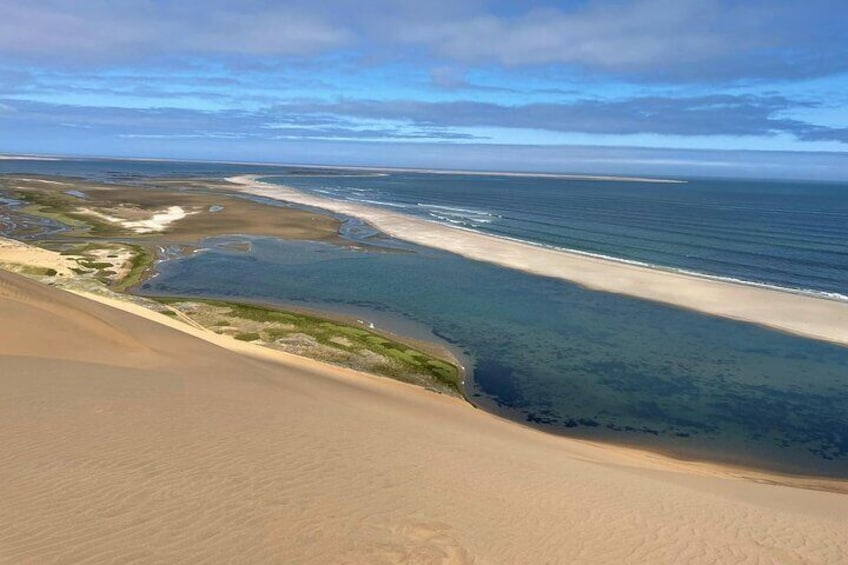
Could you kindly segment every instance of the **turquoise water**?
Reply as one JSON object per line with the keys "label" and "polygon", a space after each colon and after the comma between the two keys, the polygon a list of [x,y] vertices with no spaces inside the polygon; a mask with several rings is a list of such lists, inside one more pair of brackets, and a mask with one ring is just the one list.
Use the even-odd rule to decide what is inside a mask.
{"label": "turquoise water", "polygon": [[[530,425],[573,436],[637,445],[686,457],[713,459],[786,471],[848,477],[848,349],[616,295],[591,292],[565,282],[537,277],[381,238],[354,220],[344,224],[347,235],[372,243],[363,250],[323,243],[255,239],[250,253],[224,248],[225,239],[208,241],[210,250],[160,264],[160,275],[146,284],[143,293],[252,299],[329,310],[354,311],[399,331],[427,328],[465,352],[474,364],[468,383],[469,398],[477,405]],[[847,191],[843,185],[693,180],[683,185],[407,174],[382,177],[280,176],[283,182],[335,197],[348,198],[527,241],[822,293],[846,294]],[[126,183],[162,175],[222,177],[240,173],[279,174],[292,170],[234,165],[104,161],[0,162],[0,171],[72,175]]]}

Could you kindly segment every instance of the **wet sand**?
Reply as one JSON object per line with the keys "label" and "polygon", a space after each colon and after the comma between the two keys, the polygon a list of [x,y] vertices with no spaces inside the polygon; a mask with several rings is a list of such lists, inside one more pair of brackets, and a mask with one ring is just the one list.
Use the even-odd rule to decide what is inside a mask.
{"label": "wet sand", "polygon": [[828,299],[656,269],[575,253],[545,248],[526,243],[475,232],[377,208],[305,194],[290,188],[256,181],[256,175],[244,175],[227,179],[245,192],[283,201],[325,209],[363,219],[386,234],[416,244],[448,251],[465,257],[535,274],[569,281],[594,290],[616,293],[667,304],[711,315],[747,322],[806,337],[848,346],[848,302]]}

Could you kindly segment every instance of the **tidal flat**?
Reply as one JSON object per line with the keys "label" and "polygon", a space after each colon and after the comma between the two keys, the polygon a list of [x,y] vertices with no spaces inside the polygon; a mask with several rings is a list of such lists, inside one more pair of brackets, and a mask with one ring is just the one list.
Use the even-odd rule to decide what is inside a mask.
{"label": "tidal flat", "polygon": [[[0,209],[0,225],[5,235],[21,238],[69,258],[71,266],[60,278],[57,269],[4,263],[6,269],[70,287],[93,289],[99,285],[116,292],[129,292],[155,273],[155,262],[196,253],[210,236],[227,234],[258,235],[317,241],[343,241],[338,234],[341,222],[333,217],[278,205],[263,204],[222,190],[210,191],[216,182],[160,179],[150,185],[124,186],[57,177],[1,177],[0,190],[7,207]],[[411,383],[442,393],[463,396],[462,369],[447,349],[357,327],[355,322],[345,322],[260,306],[234,303],[159,299],[158,303],[168,305],[163,312],[224,335],[327,362]],[[243,250],[237,241],[232,249]]]}

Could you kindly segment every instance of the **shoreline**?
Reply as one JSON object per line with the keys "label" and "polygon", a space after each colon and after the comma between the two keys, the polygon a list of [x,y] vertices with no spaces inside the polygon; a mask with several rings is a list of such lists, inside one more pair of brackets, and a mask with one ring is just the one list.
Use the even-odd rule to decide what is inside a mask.
{"label": "shoreline", "polygon": [[[774,467],[755,461],[723,461],[719,458],[711,457],[702,453],[663,448],[658,448],[654,445],[642,445],[637,441],[626,441],[619,438],[587,438],[583,436],[585,440],[640,449],[650,453],[660,453],[673,459],[683,461],[724,463],[747,470],[794,476],[825,478],[830,477],[840,479],[839,475],[817,473],[802,469]],[[469,393],[467,399],[470,404],[487,412],[497,414],[511,421],[516,421],[521,425],[535,427],[510,413],[505,413],[475,401]],[[560,430],[544,428],[543,432],[575,438],[574,434],[567,433]],[[206,298],[227,300],[227,297],[219,296],[210,296]],[[228,190],[226,194],[230,194],[229,185],[220,184]],[[312,211],[316,216],[323,214],[319,211]],[[103,259],[91,259],[95,262]],[[283,305],[282,309],[286,311],[287,307]],[[265,207],[272,208],[276,212],[276,207]],[[278,308],[282,305],[274,305]],[[460,367],[464,364],[459,362]],[[217,215],[213,218],[218,219]]]}
{"label": "shoreline", "polygon": [[648,466],[669,472],[675,472],[693,476],[708,476],[726,479],[844,495],[848,495],[848,480],[824,475],[809,475],[786,473],[759,468],[706,459],[687,458],[674,455],[671,451],[653,450],[624,443],[593,440],[554,433],[544,428],[523,424],[496,412],[479,407],[467,398],[435,392],[419,385],[321,361],[248,342],[244,342],[204,329],[197,328],[178,320],[156,312],[131,301],[87,292],[64,289],[68,292],[180,331],[231,351],[247,356],[291,363],[295,362],[299,366],[338,372],[356,379],[366,379],[376,386],[399,386],[427,395],[435,399],[447,399],[477,413],[493,418],[502,423],[531,431],[559,441],[588,447],[621,459],[620,463],[624,465]]}
{"label": "shoreline", "polygon": [[[771,469],[766,465],[759,466],[755,464],[748,465],[744,464],[725,463],[708,457],[702,457],[696,454],[684,454],[676,452],[672,449],[658,449],[654,447],[640,446],[631,442],[608,440],[609,441],[576,438],[564,433],[560,434],[550,429],[541,429],[542,433],[552,433],[557,436],[568,437],[582,441],[595,442],[604,445],[616,446],[650,454],[658,454],[671,460],[689,464],[699,465],[712,463],[720,465],[725,465],[746,474],[753,473],[764,473],[769,476],[792,477],[798,480],[807,480],[828,479],[838,481],[843,480],[829,475],[820,475],[799,473],[794,475],[792,471]],[[465,400],[472,406],[488,413],[492,413],[505,420],[515,422],[516,420],[497,411],[482,407],[477,405],[474,400],[469,397]],[[430,222],[422,221],[422,223],[439,226]],[[516,422],[520,425],[529,426],[523,422]],[[467,230],[458,230],[467,233],[474,233]],[[51,252],[44,250],[47,257]],[[458,367],[463,368],[461,363],[457,363]],[[277,185],[270,185],[273,189]],[[541,249],[534,246],[533,249]],[[534,425],[528,425],[537,429]],[[283,311],[287,308],[282,306]],[[218,299],[226,299],[222,297]]]}
{"label": "shoreline", "polygon": [[[290,365],[317,373],[333,374],[336,378],[364,382],[370,387],[395,389],[438,402],[454,403],[480,417],[494,420],[500,424],[537,434],[568,449],[590,450],[605,459],[612,459],[612,464],[639,469],[650,469],[692,477],[709,477],[755,484],[762,484],[848,496],[848,480],[831,476],[796,474],[714,460],[678,455],[670,450],[651,449],[636,445],[611,441],[602,441],[554,433],[548,429],[518,422],[498,412],[479,407],[468,398],[440,393],[416,384],[333,364],[261,345],[236,339],[158,312],[133,300],[139,298],[145,301],[152,299],[131,294],[99,294],[83,288],[53,287],[57,290],[83,298],[158,324],[246,357]],[[33,281],[40,285],[49,286],[39,281]]]}
{"label": "shoreline", "polygon": [[[695,455],[685,455],[670,449],[653,448],[632,443],[582,438],[516,420],[497,410],[491,410],[478,405],[462,390],[462,396],[448,395],[421,385],[330,363],[309,357],[239,340],[231,336],[217,333],[208,328],[190,324],[179,318],[172,318],[141,303],[158,302],[157,298],[123,292],[114,292],[104,288],[102,292],[83,286],[49,285],[36,279],[39,285],[51,287],[157,323],[237,353],[264,359],[278,360],[323,371],[339,371],[378,383],[385,382],[409,387],[436,398],[451,398],[476,413],[484,414],[501,422],[551,437],[569,444],[587,446],[617,458],[622,457],[621,464],[650,465],[661,470],[699,476],[704,475],[722,478],[848,495],[848,479],[832,476],[788,472],[750,465],[732,463]],[[54,252],[0,236],[0,249],[6,249],[8,261],[15,254],[22,264],[43,265],[48,264],[60,270],[73,260]],[[243,304],[255,304],[285,311],[285,306],[247,301]],[[219,299],[199,297],[183,297],[186,302]],[[454,358],[460,371],[460,380],[465,378],[465,367]],[[339,322],[345,317],[341,313]]]}
{"label": "shoreline", "polygon": [[403,172],[417,173],[470,175],[479,176],[500,176],[554,178],[595,181],[604,180],[612,180],[624,182],[636,182],[678,184],[687,184],[687,180],[668,178],[648,177],[628,175],[604,175],[572,173],[505,171],[483,171],[463,169],[437,169],[406,167],[388,167],[345,165],[326,165],[291,163],[273,163],[242,161],[217,161],[162,158],[141,158],[90,156],[36,156],[5,154],[0,154],[0,159],[11,160],[42,160],[47,161],[80,160],[148,162],[201,163],[221,163],[225,164],[264,167],[293,167],[307,169],[338,171],[360,171],[380,173]]}
{"label": "shoreline", "polygon": [[313,363],[352,372],[373,379],[383,379],[414,387],[420,390],[457,399],[472,410],[490,415],[498,420],[547,435],[592,446],[601,450],[609,448],[614,452],[620,451],[640,460],[644,458],[671,470],[699,474],[708,468],[707,474],[733,479],[848,495],[848,478],[835,475],[807,473],[789,468],[780,469],[753,462],[738,462],[702,454],[696,449],[688,451],[613,438],[593,438],[576,436],[561,429],[517,419],[510,411],[481,403],[471,395],[465,383],[468,376],[468,369],[454,352],[443,343],[423,341],[398,334],[386,329],[371,331],[437,356],[448,356],[459,370],[460,395],[453,395],[416,383],[325,361],[305,355],[275,349],[263,344],[239,341],[214,332],[207,327],[189,325],[173,326],[170,322],[179,322],[159,312],[140,305],[133,297],[144,301],[181,300],[188,302],[221,302],[318,317],[356,327],[356,317],[342,312],[335,312],[257,300],[241,300],[215,295],[191,296],[150,296],[128,292],[110,296],[74,288],[62,288],[66,291],[147,318],[175,328],[220,346],[242,353],[246,353],[260,349],[299,359],[306,363]]}
{"label": "shoreline", "polygon": [[523,242],[445,225],[419,218],[364,205],[305,194],[289,187],[262,182],[257,179],[268,175],[240,175],[225,179],[245,193],[322,209],[359,218],[387,235],[412,243],[457,254],[470,259],[486,262],[536,275],[564,280],[594,290],[624,295],[669,305],[705,314],[758,325],[783,332],[840,345],[848,345],[848,302],[717,279],[676,271],[659,269],[570,251],[551,249]]}
{"label": "shoreline", "polygon": [[316,563],[331,562],[592,562],[841,562],[847,551],[844,482],[802,480],[739,472],[717,465],[684,463],[636,450],[553,436],[467,406],[464,402],[409,385],[311,361],[203,331],[125,300],[75,295],[16,275],[0,272],[0,309],[9,323],[0,325],[0,426],[5,452],[0,493],[8,502],[0,511],[0,553],[13,562],[107,561],[117,555],[144,562],[189,560]]}
{"label": "shoreline", "polygon": [[[344,166],[338,166],[287,164],[274,165],[275,166],[288,166],[306,169],[341,171],[368,172],[377,174],[402,173],[421,173],[443,175],[491,176],[502,177],[533,178],[548,178],[572,180],[597,181],[613,181],[639,183],[670,184],[686,184],[690,181],[678,179],[621,175],[603,175],[568,173],[531,172],[501,171],[480,171],[464,169],[438,169],[394,167]],[[258,176],[272,176],[263,174]]]}
{"label": "shoreline", "polygon": [[[425,342],[364,325],[363,321],[336,315],[292,309],[266,302],[234,300],[230,297],[194,296],[157,296],[130,294],[136,298],[166,307],[166,315],[171,314],[196,327],[274,350],[282,351],[315,361],[362,372],[375,376],[414,384],[427,390],[468,400],[465,394],[466,369],[451,351],[436,342]],[[293,348],[284,347],[284,336],[294,341]],[[391,356],[403,347],[402,361]],[[380,356],[380,362],[374,362],[373,356]],[[441,370],[435,370],[435,363],[440,364]]]}
{"label": "shoreline", "polygon": [[[200,302],[227,302],[239,305],[250,306],[275,311],[318,318],[356,328],[363,328],[374,334],[390,339],[453,363],[459,371],[459,378],[464,383],[468,376],[470,359],[463,356],[461,351],[450,343],[437,336],[415,336],[387,325],[381,325],[373,327],[367,326],[370,321],[340,309],[336,310],[306,306],[291,303],[257,299],[236,299],[230,296],[211,294],[200,296],[164,295],[160,296],[128,292],[127,295],[153,301],[173,299],[181,299],[187,302],[195,301]],[[465,388],[463,384],[462,397],[470,404],[477,407],[465,394]]]}
{"label": "shoreline", "polygon": [[[403,336],[340,313],[330,313],[258,301],[241,301],[223,296],[154,296],[131,292],[142,280],[144,274],[155,276],[156,272],[146,251],[131,260],[134,266],[127,270],[123,277],[108,284],[90,273],[78,272],[85,261],[81,255],[66,255],[0,235],[0,270],[25,275],[47,285],[90,297],[94,293],[137,304],[143,304],[153,312],[162,312],[158,306],[164,307],[167,314],[176,316],[185,322],[213,333],[229,335],[238,340],[253,342],[272,349],[286,351],[305,358],[366,372],[375,376],[413,383],[423,388],[465,399],[466,366],[448,344]],[[112,253],[116,261],[125,264],[130,261],[125,256]],[[115,264],[105,262],[95,264],[115,270]],[[185,305],[187,311],[181,313],[179,304]]]}

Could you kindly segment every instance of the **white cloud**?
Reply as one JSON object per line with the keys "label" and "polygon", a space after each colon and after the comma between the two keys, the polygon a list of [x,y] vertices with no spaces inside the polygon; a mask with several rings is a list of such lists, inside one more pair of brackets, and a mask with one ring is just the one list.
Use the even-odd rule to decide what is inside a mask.
{"label": "white cloud", "polygon": [[350,41],[349,32],[330,23],[317,11],[283,5],[248,2],[209,1],[204,3],[113,0],[77,2],[0,0],[0,52],[32,60],[51,62],[103,63],[149,59],[167,55],[311,55],[344,45]]}
{"label": "white cloud", "polygon": [[831,0],[809,0],[803,4],[789,0],[735,2],[727,0],[595,0],[575,7],[549,6],[506,15],[483,11],[467,17],[435,18],[406,25],[400,20],[394,22],[392,40],[402,44],[424,47],[437,56],[471,65],[494,63],[511,67],[530,65],[564,65],[637,77],[670,80],[703,80],[752,77],[783,78],[826,75],[847,70],[845,36],[836,23],[848,15],[845,4]]}
{"label": "white cloud", "polygon": [[738,41],[749,43],[757,40],[752,37],[741,37],[733,44],[728,44],[725,36],[730,30],[720,25],[726,19],[716,0],[639,0],[631,2],[597,2],[582,10],[566,11],[555,9],[541,9],[510,19],[487,14],[463,21],[443,21],[411,29],[404,29],[398,40],[428,44],[441,53],[458,59],[472,61],[491,59],[509,65],[560,63],[575,63],[612,69],[646,66],[673,59],[694,61],[714,57],[730,50],[744,48]]}
{"label": "white cloud", "polygon": [[[815,77],[848,71],[848,55],[842,23],[848,14],[843,0],[746,0],[590,0],[582,2],[543,0],[510,3],[480,0],[409,2],[393,0],[207,0],[202,3],[185,0],[0,0],[0,62],[53,66],[112,66],[142,63],[173,65],[174,61],[219,64],[260,65],[291,57],[299,58],[298,64],[308,66],[315,55],[332,54],[339,60],[357,59],[371,65],[389,61],[437,68],[489,64],[517,67],[528,65],[559,65],[623,75],[629,78],[675,81]],[[311,68],[319,72],[325,59]],[[436,72],[435,80],[451,79]]]}

